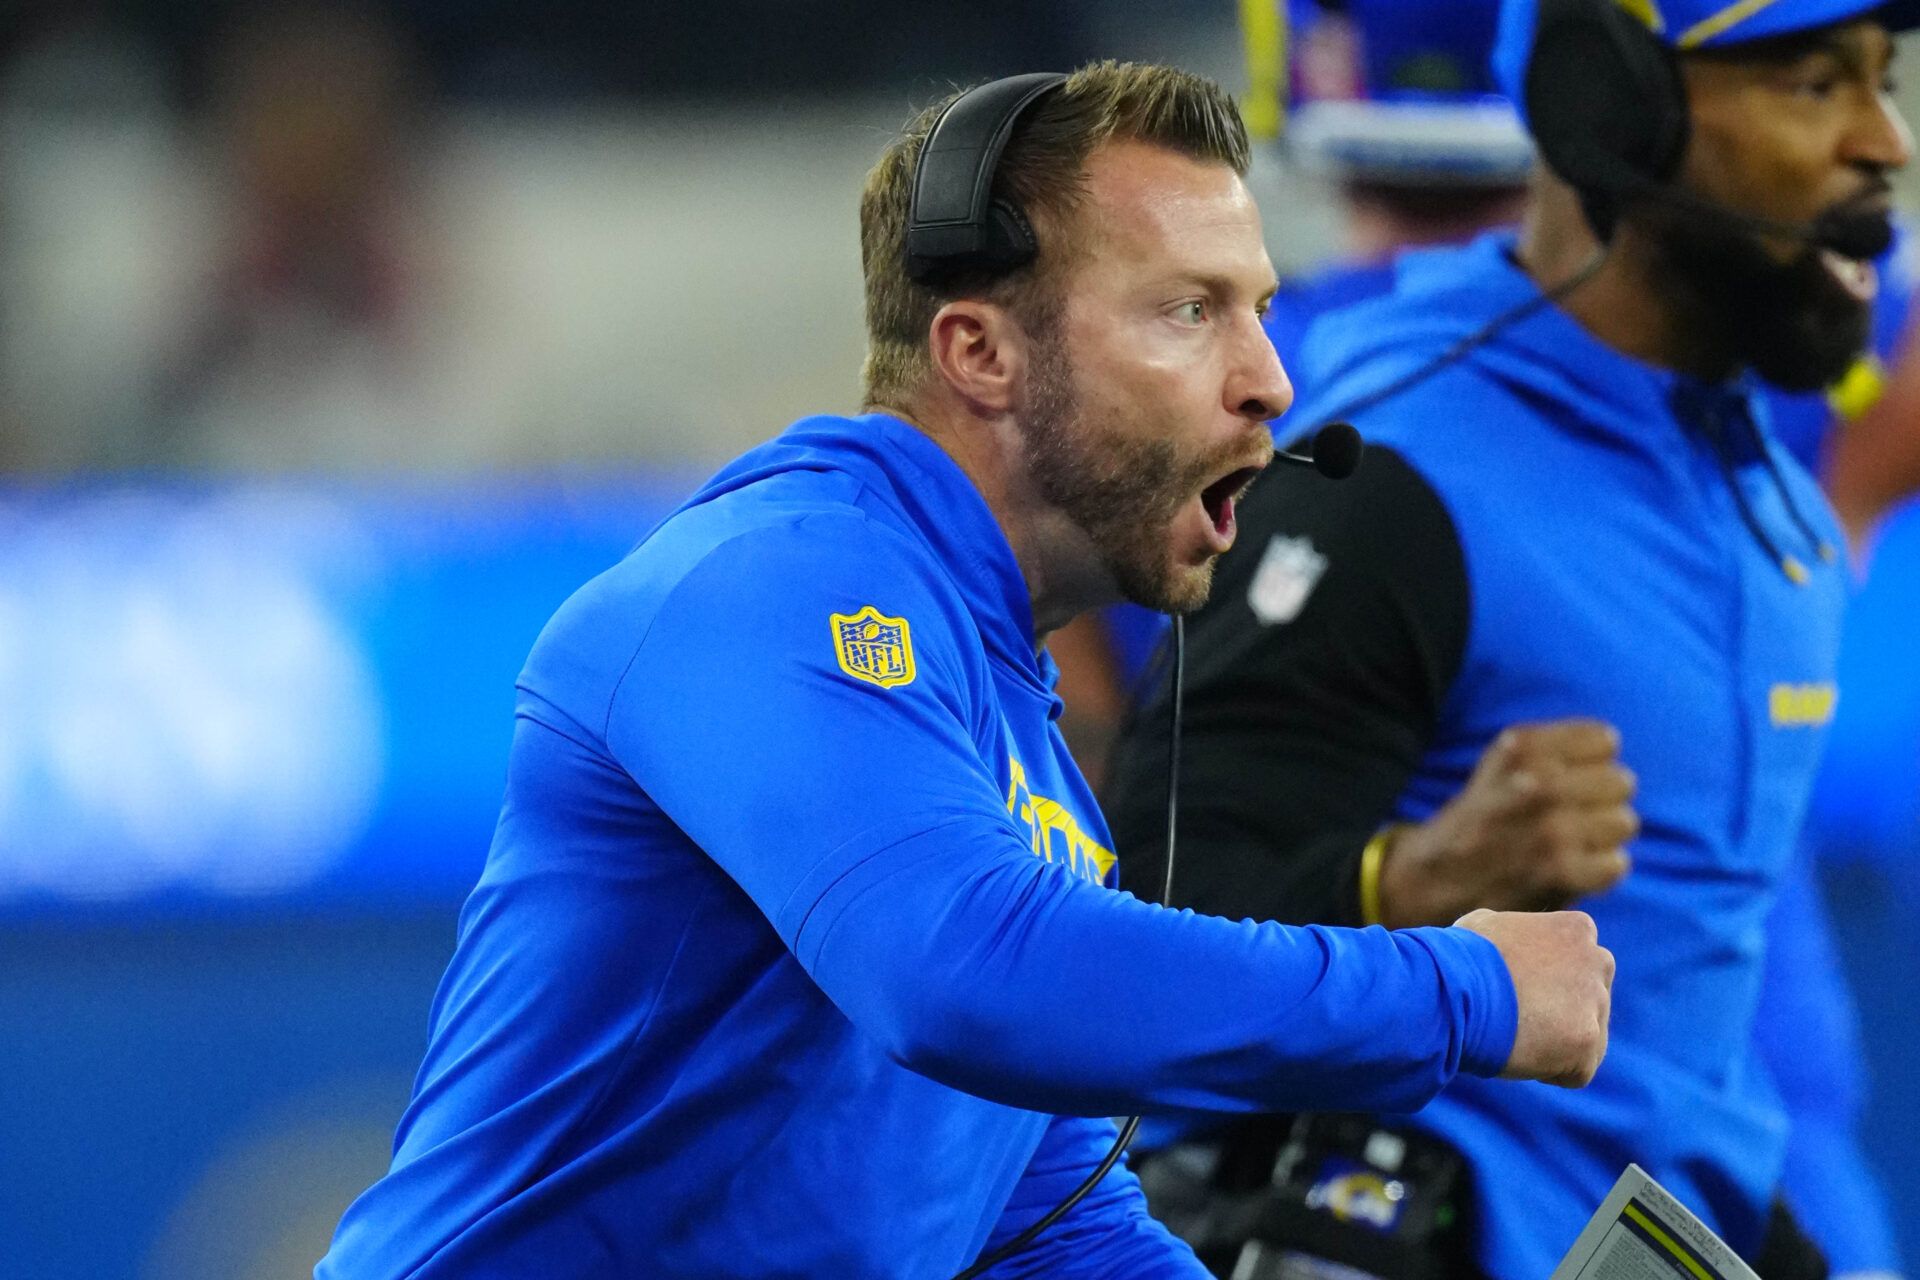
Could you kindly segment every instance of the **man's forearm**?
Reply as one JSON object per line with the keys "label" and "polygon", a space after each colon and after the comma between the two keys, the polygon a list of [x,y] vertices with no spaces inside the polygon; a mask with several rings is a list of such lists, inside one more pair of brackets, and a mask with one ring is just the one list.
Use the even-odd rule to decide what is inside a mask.
{"label": "man's forearm", "polygon": [[809,928],[826,927],[817,952],[799,951],[827,994],[906,1065],[971,1093],[1030,1109],[1094,1116],[1171,1108],[1235,1111],[1318,1108],[1412,1110],[1462,1071],[1497,1074],[1512,1048],[1516,1016],[1512,981],[1492,944],[1457,929],[1405,933],[1259,925],[1165,910],[1022,860],[975,861],[902,858],[898,885],[861,884],[845,904],[823,899]]}

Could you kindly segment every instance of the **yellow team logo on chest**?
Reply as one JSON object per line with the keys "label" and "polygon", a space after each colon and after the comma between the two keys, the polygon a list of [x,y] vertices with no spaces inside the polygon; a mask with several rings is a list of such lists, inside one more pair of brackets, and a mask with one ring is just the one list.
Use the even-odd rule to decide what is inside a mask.
{"label": "yellow team logo on chest", "polygon": [[909,624],[904,617],[889,617],[869,604],[853,615],[831,614],[830,619],[837,661],[842,671],[855,678],[887,689],[911,683],[915,676]]}
{"label": "yellow team logo on chest", "polygon": [[1006,801],[1008,812],[1026,828],[1033,854],[1049,862],[1062,862],[1081,878],[1097,883],[1103,882],[1117,860],[1114,853],[1086,835],[1071,812],[1060,803],[1031,793],[1024,767],[1017,758],[1009,757],[1010,781]]}
{"label": "yellow team logo on chest", "polygon": [[1776,683],[1770,687],[1768,700],[1770,721],[1775,728],[1818,728],[1832,721],[1837,702],[1837,687],[1829,682],[1814,683]]}

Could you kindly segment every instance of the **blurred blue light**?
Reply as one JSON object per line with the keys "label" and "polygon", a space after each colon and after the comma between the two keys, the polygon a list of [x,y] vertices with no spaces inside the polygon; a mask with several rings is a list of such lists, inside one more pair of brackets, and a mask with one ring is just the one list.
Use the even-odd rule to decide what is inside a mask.
{"label": "blurred blue light", "polygon": [[565,595],[621,556],[691,483],[691,477],[643,476],[413,488],[251,484],[227,488],[122,487],[12,493],[0,500],[0,906],[15,910],[115,903],[157,905],[287,898],[348,901],[446,899],[465,893],[485,856],[504,775],[515,676],[538,630]]}
{"label": "blurred blue light", "polygon": [[[0,912],[61,915],[88,909],[194,910],[263,902],[345,908],[453,903],[472,886],[486,854],[503,784],[516,675],[538,631],[565,596],[624,554],[697,480],[696,475],[643,473],[438,484],[121,485],[0,493]],[[1920,665],[1912,661],[1914,619],[1920,616],[1920,504],[1890,522],[1852,616],[1842,663],[1842,698],[1811,821],[1822,850],[1911,872],[1920,860]]]}

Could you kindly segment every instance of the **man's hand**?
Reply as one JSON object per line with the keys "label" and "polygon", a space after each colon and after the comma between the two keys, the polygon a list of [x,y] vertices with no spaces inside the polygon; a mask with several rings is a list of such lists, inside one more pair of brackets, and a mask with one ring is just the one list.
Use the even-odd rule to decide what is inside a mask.
{"label": "man's hand", "polygon": [[1444,924],[1474,908],[1550,912],[1613,886],[1630,868],[1624,845],[1638,833],[1639,821],[1630,804],[1635,788],[1635,776],[1618,762],[1619,737],[1612,727],[1595,719],[1573,719],[1507,728],[1484,753],[1466,787],[1427,822],[1397,831],[1386,848],[1379,881],[1381,921],[1391,927]]}
{"label": "man's hand", "polygon": [[1582,1087],[1591,1080],[1606,1052],[1615,961],[1611,952],[1598,945],[1595,922],[1583,912],[1523,913],[1476,910],[1461,918],[1456,925],[1492,940],[1507,964],[1518,998],[1518,1031],[1502,1078],[1539,1080],[1567,1087]]}

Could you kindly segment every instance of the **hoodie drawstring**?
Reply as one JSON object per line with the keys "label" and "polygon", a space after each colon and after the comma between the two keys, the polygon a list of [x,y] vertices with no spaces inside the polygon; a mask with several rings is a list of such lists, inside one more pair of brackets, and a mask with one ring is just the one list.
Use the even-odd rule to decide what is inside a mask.
{"label": "hoodie drawstring", "polygon": [[[1811,576],[1806,564],[1797,557],[1782,550],[1765,531],[1748,501],[1738,480],[1729,442],[1724,431],[1724,418],[1718,410],[1706,413],[1708,434],[1714,455],[1743,523],[1755,540],[1789,580],[1798,585],[1806,585]],[[1818,534],[1792,497],[1789,487],[1758,428],[1747,415],[1742,415],[1753,443],[1790,517],[1821,562],[1831,564],[1838,558],[1835,548]]]}
{"label": "hoodie drawstring", "polygon": [[1838,558],[1837,548],[1818,534],[1795,500],[1774,456],[1755,423],[1748,417],[1747,423],[1754,445],[1771,477],[1789,515],[1822,562],[1832,565]]}

